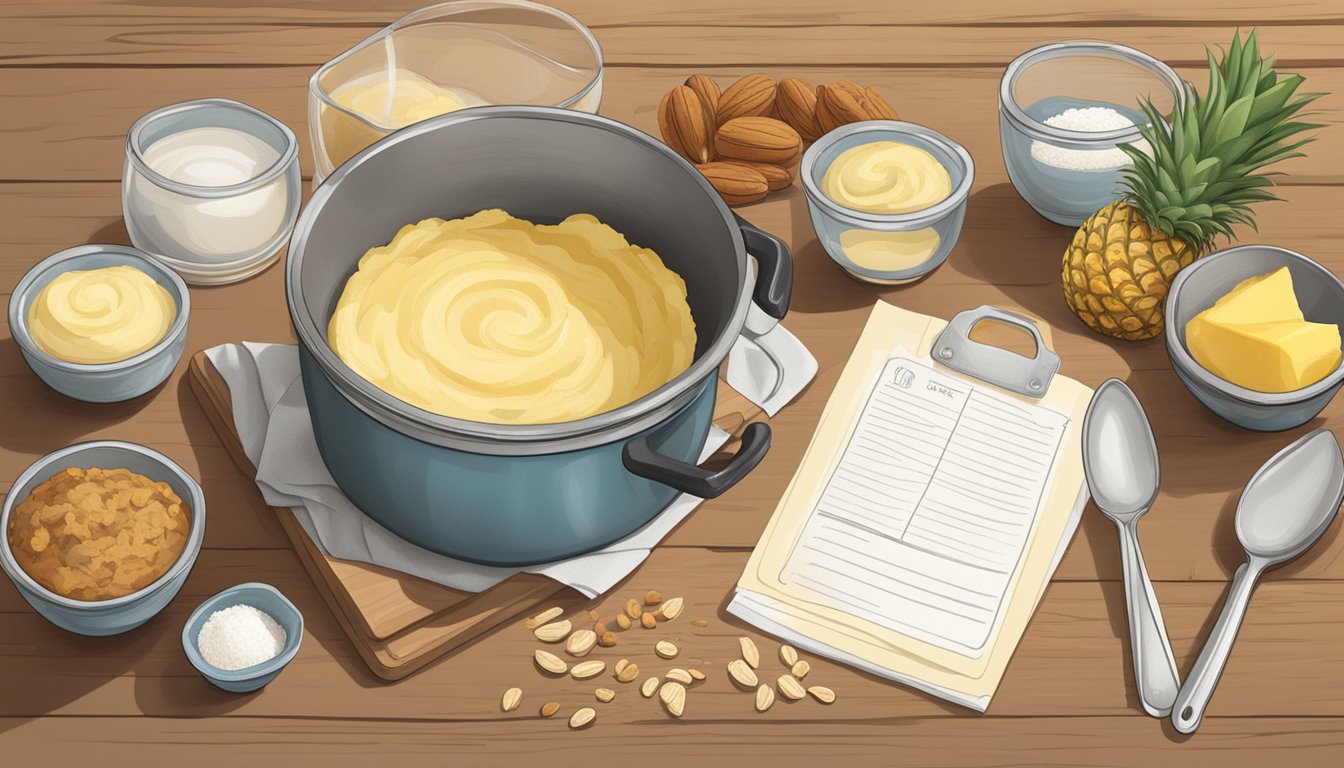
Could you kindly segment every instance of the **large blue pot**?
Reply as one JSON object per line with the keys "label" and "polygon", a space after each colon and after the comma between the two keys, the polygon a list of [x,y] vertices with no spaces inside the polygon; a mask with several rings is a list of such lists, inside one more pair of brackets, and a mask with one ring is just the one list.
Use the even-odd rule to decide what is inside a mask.
{"label": "large blue pot", "polygon": [[[650,521],[680,492],[709,498],[723,493],[753,469],[769,448],[768,425],[749,424],[736,457],[715,473],[695,465],[711,423],[718,368],[743,328],[752,301],[773,319],[785,315],[791,286],[791,262],[784,244],[735,217],[695,168],[653,138],[609,119],[563,110],[532,107],[488,107],[458,112],[405,128],[349,160],[317,189],[294,231],[286,277],[291,316],[299,339],[301,372],[318,447],[337,485],[370,517],[415,544],[458,558],[503,566],[543,562],[587,552],[624,537]],[[682,375],[632,404],[579,421],[541,425],[485,424],[431,414],[392,397],[357,375],[332,352],[326,340],[327,324],[344,285],[366,249],[386,243],[401,226],[432,216],[462,217],[493,206],[537,222],[558,221],[576,212],[592,213],[638,244],[654,249],[685,281],[698,335],[695,361]]]}

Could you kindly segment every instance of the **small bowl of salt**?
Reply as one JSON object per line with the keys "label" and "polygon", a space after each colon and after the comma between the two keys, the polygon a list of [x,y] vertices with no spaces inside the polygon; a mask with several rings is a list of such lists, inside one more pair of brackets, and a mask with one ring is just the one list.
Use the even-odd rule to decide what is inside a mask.
{"label": "small bowl of salt", "polygon": [[298,653],[303,633],[303,617],[296,607],[272,586],[256,582],[237,585],[208,598],[188,618],[182,634],[183,648],[190,662],[210,683],[226,691],[241,693],[255,691],[272,681]]}
{"label": "small bowl of salt", "polygon": [[1001,147],[1008,174],[1019,195],[1044,217],[1062,225],[1075,226],[1119,196],[1123,172],[1132,165],[1132,158],[1119,146],[1127,144],[1142,152],[1152,152],[1138,130],[1148,122],[1140,106],[1142,100],[1150,101],[1159,114],[1167,118],[1188,95],[1188,87],[1168,65],[1138,50],[1113,43],[1096,41],[1069,41],[1037,47],[1019,56],[1004,71],[999,94]]}

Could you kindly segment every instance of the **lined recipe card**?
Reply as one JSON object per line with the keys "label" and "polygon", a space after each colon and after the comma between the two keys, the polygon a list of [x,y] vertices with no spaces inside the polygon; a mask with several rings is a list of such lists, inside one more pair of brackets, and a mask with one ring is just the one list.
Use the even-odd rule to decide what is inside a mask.
{"label": "lined recipe card", "polygon": [[814,592],[822,602],[864,616],[875,623],[961,655],[976,658],[984,653],[1017,579],[1070,421],[1058,411],[1025,404],[954,375],[947,375],[900,353],[886,362],[780,573],[779,581]]}

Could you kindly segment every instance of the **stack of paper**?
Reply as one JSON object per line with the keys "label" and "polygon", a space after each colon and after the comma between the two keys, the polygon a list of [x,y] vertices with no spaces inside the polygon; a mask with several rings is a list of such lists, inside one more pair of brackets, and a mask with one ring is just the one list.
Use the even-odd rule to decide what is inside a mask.
{"label": "stack of paper", "polygon": [[800,647],[983,711],[1072,533],[1087,498],[1080,457],[1080,426],[1092,390],[1057,375],[1043,398],[1033,399],[1010,393],[934,363],[928,353],[945,322],[878,303],[828,404],[804,459],[750,561],[728,610]]}

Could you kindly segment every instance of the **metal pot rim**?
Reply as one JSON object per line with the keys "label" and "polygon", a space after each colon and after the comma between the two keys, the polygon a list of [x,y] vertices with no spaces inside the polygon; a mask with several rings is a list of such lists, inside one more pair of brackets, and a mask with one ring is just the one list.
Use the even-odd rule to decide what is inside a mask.
{"label": "metal pot rim", "polygon": [[[340,394],[363,412],[396,431],[436,445],[482,453],[537,454],[580,449],[632,436],[654,425],[689,402],[707,378],[712,380],[745,324],[752,286],[745,245],[735,218],[716,191],[693,166],[653,137],[609,118],[557,108],[530,106],[494,106],[467,109],[430,119],[401,130],[368,147],[340,166],[315,190],[294,227],[286,267],[286,296],[296,335]],[[386,148],[448,126],[498,118],[518,118],[566,122],[590,126],[636,141],[676,162],[695,181],[715,206],[732,239],[741,282],[736,305],[718,337],[685,371],[649,394],[624,406],[579,420],[551,424],[523,425],[492,424],[448,417],[424,410],[391,396],[357,374],[332,351],[322,331],[316,325],[300,286],[306,243],[316,218],[342,180]]]}

